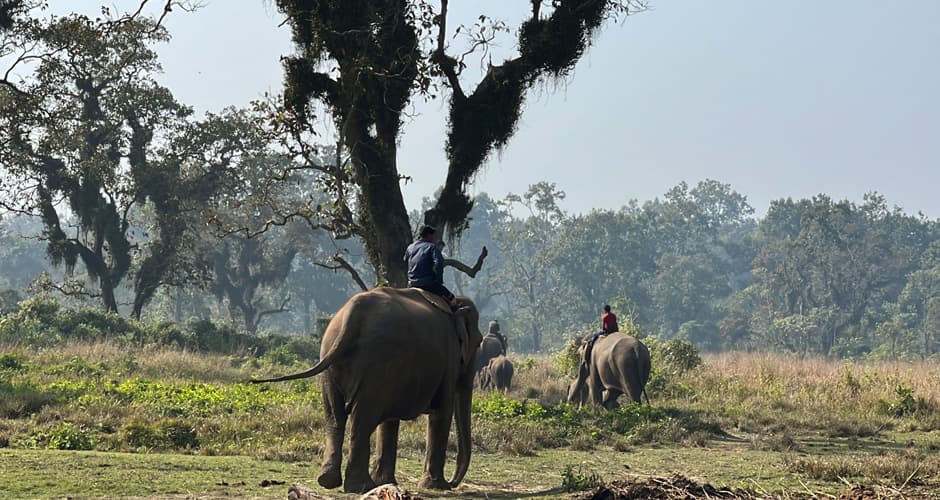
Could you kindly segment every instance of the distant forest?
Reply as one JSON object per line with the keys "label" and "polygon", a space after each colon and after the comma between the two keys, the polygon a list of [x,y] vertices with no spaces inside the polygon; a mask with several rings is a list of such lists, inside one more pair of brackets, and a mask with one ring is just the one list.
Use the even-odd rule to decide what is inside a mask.
{"label": "distant forest", "polygon": [[[490,250],[483,269],[474,280],[448,268],[445,281],[451,288],[476,300],[484,322],[498,318],[514,352],[546,352],[560,348],[571,336],[595,330],[602,306],[607,303],[626,321],[632,320],[646,336],[687,339],[703,350],[762,350],[856,358],[909,359],[936,356],[940,348],[940,243],[938,222],[893,208],[879,194],[868,194],[860,204],[819,195],[809,199],[772,201],[763,218],[756,218],[744,195],[717,181],[707,180],[691,187],[683,182],[655,201],[631,201],[617,210],[595,210],[585,214],[569,214],[559,207],[566,194],[554,184],[540,181],[525,193],[497,200],[484,193],[475,197],[469,227],[446,247],[445,256],[467,262],[474,260],[484,245]],[[263,233],[205,231],[181,247],[174,278],[164,279],[143,311],[142,319],[227,321],[251,333],[315,334],[325,319],[358,289],[349,270],[370,287],[376,282],[355,239],[336,240],[327,231],[299,222],[269,226]],[[71,307],[102,307],[100,288],[81,262],[54,266],[55,254],[40,220],[9,214],[0,219],[0,306],[5,314],[17,309],[19,302],[41,293]],[[127,277],[114,291],[120,314],[131,313],[148,234],[148,214],[142,211],[130,233],[137,234]],[[419,212],[413,212],[414,226],[419,225]]]}

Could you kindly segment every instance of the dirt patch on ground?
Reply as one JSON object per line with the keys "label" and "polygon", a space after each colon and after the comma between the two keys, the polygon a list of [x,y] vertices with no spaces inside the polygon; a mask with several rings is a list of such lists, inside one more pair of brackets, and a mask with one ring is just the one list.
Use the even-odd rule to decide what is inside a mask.
{"label": "dirt patch on ground", "polygon": [[738,489],[717,488],[707,483],[701,484],[679,475],[675,475],[670,478],[650,478],[643,480],[623,480],[614,482],[574,496],[575,500],[612,500],[637,499],[677,500],[711,498],[732,499],[749,499],[768,498],[753,491]]}
{"label": "dirt patch on ground", "polygon": [[788,493],[784,495],[772,495],[745,489],[717,488],[707,483],[701,484],[679,475],[675,475],[669,478],[650,478],[643,480],[625,480],[617,481],[571,496],[575,500],[616,500],[639,499],[670,500],[725,499],[785,499],[790,500],[824,498],[835,498],[839,500],[867,500],[940,498],[940,495],[917,492],[903,492],[881,488],[876,488],[865,486],[853,486],[836,497],[828,495],[822,497],[805,493]]}

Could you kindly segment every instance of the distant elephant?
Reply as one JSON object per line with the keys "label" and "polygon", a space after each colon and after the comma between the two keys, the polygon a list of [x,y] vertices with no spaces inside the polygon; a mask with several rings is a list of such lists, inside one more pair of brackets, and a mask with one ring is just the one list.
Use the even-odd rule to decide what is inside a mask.
{"label": "distant elephant", "polygon": [[474,367],[474,371],[477,375],[481,375],[482,370],[487,366],[490,360],[500,355],[505,355],[507,347],[505,337],[500,333],[498,322],[494,320],[490,322],[487,334],[483,337],[478,350]]}
{"label": "distant elephant", "polygon": [[589,394],[594,404],[609,410],[619,407],[617,400],[621,394],[628,394],[633,401],[639,403],[641,399],[641,393],[645,394],[645,386],[649,379],[651,368],[651,358],[648,348],[636,338],[620,332],[614,332],[597,338],[592,347],[588,342],[583,342],[579,349],[579,363],[577,379],[569,385],[568,402],[585,404]]}
{"label": "distant elephant", "polygon": [[511,386],[511,382],[514,372],[513,364],[503,354],[491,359],[480,375],[481,379],[481,388],[486,389],[495,389],[503,391],[508,391]]}
{"label": "distant elephant", "polygon": [[[322,338],[320,361],[304,373],[251,382],[270,382],[310,377],[323,373],[321,383],[327,423],[327,436],[318,483],[325,488],[336,488],[342,484],[346,492],[365,492],[379,484],[396,483],[395,473],[400,420],[412,420],[423,414],[429,414],[425,465],[420,487],[448,490],[460,483],[468,470],[471,453],[470,412],[473,383],[473,358],[482,337],[478,327],[478,311],[470,299],[458,297],[458,309],[454,314],[446,304],[418,289],[399,289],[383,287],[354,295],[332,318]],[[457,428],[457,462],[452,482],[444,479],[444,467],[449,431],[455,417]],[[340,473],[346,418],[350,420],[350,449],[344,480]],[[369,473],[370,436],[377,427],[376,449],[377,460]]]}

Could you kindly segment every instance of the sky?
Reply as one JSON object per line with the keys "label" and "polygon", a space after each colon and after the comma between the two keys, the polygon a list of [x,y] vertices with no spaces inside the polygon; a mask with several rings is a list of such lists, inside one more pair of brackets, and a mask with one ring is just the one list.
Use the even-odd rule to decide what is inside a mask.
{"label": "sky", "polygon": [[[907,212],[940,219],[940,55],[940,2],[933,0],[874,1],[870,0],[650,0],[650,9],[605,27],[569,78],[530,91],[518,130],[506,148],[493,156],[471,189],[500,198],[511,192],[522,194],[531,183],[551,181],[568,194],[561,207],[572,213],[619,208],[630,200],[651,201],[682,181],[692,184],[714,178],[745,196],[760,216],[774,198],[807,198],[820,193],[858,202],[866,192],[876,191]],[[293,50],[283,18],[270,0],[201,0],[205,6],[193,13],[175,11],[165,20],[173,39],[157,49],[165,69],[161,79],[183,103],[194,106],[198,113],[247,104],[269,92],[279,92],[283,81],[279,58]],[[413,102],[401,141],[399,168],[414,179],[402,188],[409,208],[416,208],[443,183],[446,166],[444,143],[446,102]],[[513,22],[523,16],[528,2],[489,1],[450,2],[454,15],[469,22],[481,12]],[[92,0],[51,0],[53,12],[97,10]],[[513,52],[513,37],[506,37],[492,55],[494,63]],[[127,0],[110,4],[130,9],[140,2]],[[471,73],[480,63],[471,59]]]}

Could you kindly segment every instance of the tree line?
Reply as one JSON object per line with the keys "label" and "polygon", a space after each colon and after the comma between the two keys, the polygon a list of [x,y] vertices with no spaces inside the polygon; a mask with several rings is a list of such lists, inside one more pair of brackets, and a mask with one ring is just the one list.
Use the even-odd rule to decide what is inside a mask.
{"label": "tree line", "polygon": [[[940,233],[937,221],[905,213],[873,192],[857,203],[819,195],[809,199],[772,201],[764,216],[757,218],[745,197],[719,181],[705,180],[691,187],[683,182],[657,199],[641,203],[633,200],[616,210],[594,210],[586,214],[569,213],[559,207],[566,194],[551,182],[534,183],[524,194],[495,199],[483,192],[474,198],[470,224],[460,239],[451,240],[445,250],[446,257],[462,259],[485,245],[491,252],[476,279],[448,269],[446,283],[477,301],[485,320],[498,319],[516,352],[545,352],[560,348],[573,335],[593,331],[604,303],[647,333],[661,339],[684,338],[704,350],[769,350],[811,355],[900,359],[936,356],[940,348],[937,332],[940,310]],[[156,294],[148,317],[173,320],[212,319],[232,322],[249,332],[265,331],[315,333],[317,318],[327,317],[358,289],[347,274],[324,267],[323,258],[335,250],[337,242],[306,226],[278,226],[250,238],[240,233],[210,234],[185,250],[190,262],[202,262],[202,271],[185,282],[164,284]],[[9,216],[0,223],[0,286],[6,312],[30,293],[66,294],[75,308],[94,304],[84,286],[67,286],[69,279],[62,269],[51,266],[38,221]],[[350,247],[350,265],[374,283],[361,249]],[[119,290],[121,309],[132,315],[133,288]],[[144,264],[140,257],[132,259],[132,276]],[[416,226],[420,221],[419,211],[411,215]]]}
{"label": "tree line", "polygon": [[705,180],[691,187],[683,182],[655,200],[640,203],[634,200],[615,210],[594,210],[586,214],[568,214],[558,207],[565,194],[552,183],[536,183],[524,194],[494,202],[485,195],[478,196],[473,220],[489,227],[472,233],[497,249],[486,279],[470,281],[453,277],[471,296],[492,300],[497,316],[512,318],[512,334],[517,348],[536,351],[560,345],[566,332],[594,330],[603,304],[608,303],[647,332],[663,339],[682,338],[705,350],[768,350],[841,357],[911,358],[935,356],[940,346],[937,333],[940,292],[938,222],[892,206],[878,193],[868,193],[860,203],[833,199],[823,194],[807,199],[773,200],[763,217],[757,218],[744,196],[718,181]]}

